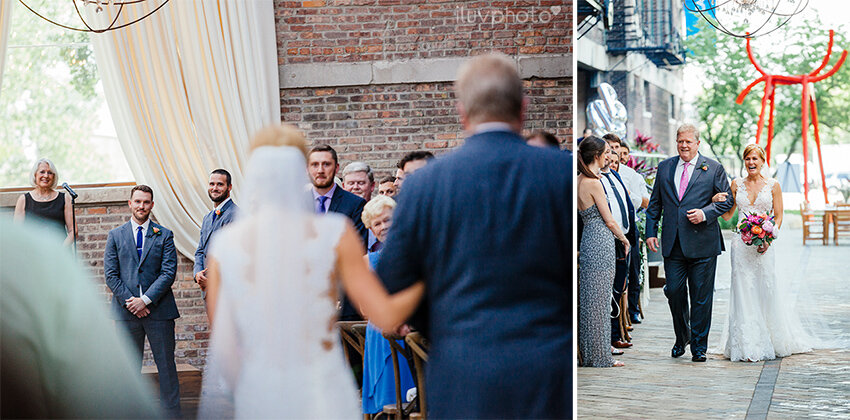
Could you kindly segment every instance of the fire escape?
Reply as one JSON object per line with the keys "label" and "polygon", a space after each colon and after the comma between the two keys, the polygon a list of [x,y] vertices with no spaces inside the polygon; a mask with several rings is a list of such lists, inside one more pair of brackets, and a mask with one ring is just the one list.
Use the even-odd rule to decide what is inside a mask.
{"label": "fire escape", "polygon": [[[614,0],[613,15],[612,23],[607,33],[607,45],[609,53],[616,54],[623,54],[631,52],[638,52],[643,54],[654,64],[659,67],[668,67],[682,65],[685,61],[685,49],[682,42],[682,37],[676,26],[681,26],[681,4],[672,0]],[[677,9],[680,13],[674,13]]]}

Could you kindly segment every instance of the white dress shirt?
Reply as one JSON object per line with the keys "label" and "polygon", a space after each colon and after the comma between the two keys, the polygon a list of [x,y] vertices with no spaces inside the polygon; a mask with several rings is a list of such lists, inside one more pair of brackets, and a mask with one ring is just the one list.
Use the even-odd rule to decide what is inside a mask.
{"label": "white dress shirt", "polygon": [[[628,211],[628,207],[626,202],[627,194],[621,183],[617,181],[616,176],[608,171],[602,171],[600,174],[600,180],[604,188],[611,212],[614,219],[624,234],[628,233],[629,229],[623,225],[623,217],[617,199],[612,188],[616,188],[617,192],[622,200],[625,211]],[[628,213],[624,216],[628,221]]]}
{"label": "white dress shirt", "polygon": [[641,206],[643,197],[649,200],[650,196],[645,179],[632,168],[624,164],[620,164],[618,172],[628,191],[630,199],[635,209],[639,209]]}
{"label": "white dress shirt", "polygon": [[137,235],[138,227],[142,226],[142,249],[144,248],[144,244],[146,240],[146,234],[148,229],[150,225],[150,219],[148,218],[143,224],[139,225],[135,220],[131,218],[131,222],[133,230],[132,235],[135,244]]}
{"label": "white dress shirt", "polygon": [[216,206],[213,210],[213,211],[217,210],[221,210],[230,200],[231,202],[231,197],[229,197],[223,201]]}
{"label": "white dress shirt", "polygon": [[[142,249],[144,249],[144,245],[146,240],[146,234],[148,229],[150,225],[150,217],[144,223],[140,225],[136,223],[135,219],[131,218],[131,225],[133,229],[133,239],[135,243],[138,232],[138,227],[142,227]],[[147,306],[151,304],[152,300],[145,295],[141,293],[141,287],[140,290],[140,296]]]}
{"label": "white dress shirt", "polygon": [[316,191],[315,187],[311,188],[313,195],[313,206],[314,210],[318,208],[318,199],[321,195],[327,197],[324,203],[324,213],[327,213],[331,203],[333,195],[337,187],[336,183],[333,183],[330,190],[329,190],[324,194],[320,194]]}
{"label": "white dress shirt", "polygon": [[511,125],[505,122],[494,121],[490,122],[481,123],[476,125],[473,130],[473,134],[478,134],[486,132],[501,131],[508,131],[512,132],[514,131]]}
{"label": "white dress shirt", "polygon": [[[682,174],[684,170],[684,162],[681,157],[679,157],[675,172],[674,177],[675,192],[678,196],[679,192]],[[696,164],[698,163],[700,156],[698,152],[693,159],[689,161],[688,172],[688,184],[692,179]]]}

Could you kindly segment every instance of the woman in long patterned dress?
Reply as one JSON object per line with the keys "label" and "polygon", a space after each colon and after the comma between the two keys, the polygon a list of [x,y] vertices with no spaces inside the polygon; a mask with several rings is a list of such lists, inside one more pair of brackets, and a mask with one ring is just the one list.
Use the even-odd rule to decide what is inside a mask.
{"label": "woman in long patterned dress", "polygon": [[599,179],[599,173],[609,155],[606,151],[608,146],[602,139],[592,136],[584,139],[579,146],[578,156],[579,174],[577,183],[578,193],[577,197],[579,214],[582,219],[583,227],[579,251],[579,348],[582,358],[582,366],[593,367],[617,367],[625,365],[612,357],[610,343],[611,325],[609,319],[610,302],[615,274],[615,237],[623,243],[628,254],[629,242],[612,216],[603,187]]}

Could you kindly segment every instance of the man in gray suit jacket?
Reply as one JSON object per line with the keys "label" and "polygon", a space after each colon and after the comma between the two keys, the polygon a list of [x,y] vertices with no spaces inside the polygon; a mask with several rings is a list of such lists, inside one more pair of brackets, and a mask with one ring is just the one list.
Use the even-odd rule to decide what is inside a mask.
{"label": "man in gray suit jacket", "polygon": [[[720,162],[698,155],[699,133],[696,127],[690,124],[685,124],[677,129],[677,148],[679,156],[666,159],[658,164],[656,180],[647,210],[646,233],[648,248],[654,252],[658,249],[658,224],[663,212],[661,245],[666,277],[665,293],[671,310],[676,340],[671,352],[671,357],[678,357],[684,354],[686,345],[690,342],[692,361],[705,363],[708,337],[710,327],[717,256],[725,249],[717,218],[733,207],[734,203],[727,175]],[[712,197],[719,192],[727,192],[727,201],[712,203]],[[687,305],[689,296],[691,308]]]}
{"label": "man in gray suit jacket", "polygon": [[147,335],[158,372],[161,402],[170,417],[180,417],[179,385],[174,357],[175,343],[175,320],[179,315],[171,287],[175,279],[177,264],[177,256],[172,232],[148,219],[154,204],[152,189],[145,185],[138,185],[132,189],[129,204],[132,215],[131,220],[109,232],[104,257],[104,271],[106,283],[113,293],[112,307],[116,322],[127,330],[137,354],[137,369],[141,368],[144,340]]}
{"label": "man in gray suit jacket", "polygon": [[232,181],[231,174],[223,169],[217,169],[211,172],[209,181],[208,194],[210,198],[215,204],[215,208],[205,216],[202,222],[198,247],[194,255],[195,257],[193,272],[194,281],[201,287],[203,299],[206,299],[206,255],[210,240],[214,232],[233,221],[238,211],[238,206],[231,200],[230,195],[232,188]]}

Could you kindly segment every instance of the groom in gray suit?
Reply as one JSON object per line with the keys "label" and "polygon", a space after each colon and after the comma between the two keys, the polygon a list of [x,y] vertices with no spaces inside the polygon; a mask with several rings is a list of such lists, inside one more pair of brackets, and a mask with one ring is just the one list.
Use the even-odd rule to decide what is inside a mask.
{"label": "groom in gray suit", "polygon": [[208,187],[208,195],[215,205],[214,209],[203,218],[199,241],[195,256],[193,272],[194,281],[199,285],[202,291],[204,300],[206,299],[206,255],[211,238],[214,232],[233,221],[239,209],[229,196],[232,190],[232,178],[230,173],[223,169],[216,169],[211,172]]}
{"label": "groom in gray suit", "polygon": [[174,357],[175,345],[175,320],[179,315],[171,287],[175,279],[177,264],[177,256],[171,231],[151,221],[149,217],[154,204],[152,189],[145,185],[137,185],[132,189],[129,204],[132,215],[131,220],[109,232],[104,257],[104,271],[106,283],[113,293],[112,308],[117,323],[127,330],[138,355],[138,368],[141,368],[144,340],[147,335],[158,372],[161,402],[169,417],[180,417],[179,385]]}
{"label": "groom in gray suit", "polygon": [[[646,234],[648,248],[654,252],[658,249],[658,223],[663,214],[661,246],[666,276],[665,292],[671,309],[676,339],[670,355],[675,358],[684,354],[686,345],[690,343],[693,362],[704,362],[710,326],[717,256],[725,249],[717,218],[733,207],[733,200],[727,175],[719,162],[699,155],[699,130],[691,124],[684,124],[677,129],[677,146],[678,156],[667,159],[658,164],[656,180],[647,209]],[[713,203],[711,198],[718,192],[728,193],[726,201]]]}

